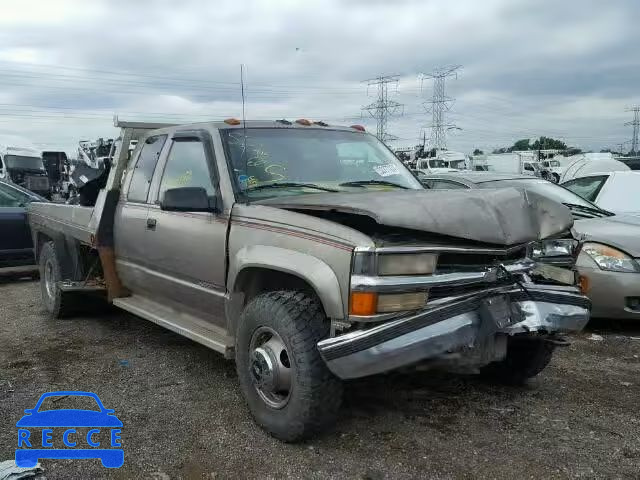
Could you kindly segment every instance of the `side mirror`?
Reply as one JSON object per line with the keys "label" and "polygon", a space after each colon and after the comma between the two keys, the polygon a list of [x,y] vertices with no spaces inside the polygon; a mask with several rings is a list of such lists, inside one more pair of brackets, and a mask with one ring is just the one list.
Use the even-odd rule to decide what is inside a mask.
{"label": "side mirror", "polygon": [[215,210],[215,199],[210,199],[205,189],[201,187],[181,187],[166,190],[163,195],[160,201],[160,206],[161,210],[169,211],[190,212],[210,212]]}

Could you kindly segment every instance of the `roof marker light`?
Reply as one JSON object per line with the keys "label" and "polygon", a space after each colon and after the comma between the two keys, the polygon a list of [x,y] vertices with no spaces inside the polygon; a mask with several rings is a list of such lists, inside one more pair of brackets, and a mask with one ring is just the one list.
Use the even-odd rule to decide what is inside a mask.
{"label": "roof marker light", "polygon": [[366,131],[364,127],[365,126],[359,125],[351,125],[350,129],[351,128],[358,131],[364,132]]}
{"label": "roof marker light", "polygon": [[286,125],[292,125],[292,122],[285,119],[279,119],[281,120],[276,120],[277,123],[280,123]]}
{"label": "roof marker light", "polygon": [[237,125],[241,124],[241,121],[237,119],[233,118],[227,118],[229,119],[225,119],[224,122],[225,123],[229,125]]}
{"label": "roof marker light", "polygon": [[306,119],[300,119],[296,120],[296,123],[300,125],[308,126],[312,125],[312,122]]}
{"label": "roof marker light", "polygon": [[317,121],[312,123],[315,125],[322,126],[322,127],[326,127],[329,125],[325,122],[321,121]]}

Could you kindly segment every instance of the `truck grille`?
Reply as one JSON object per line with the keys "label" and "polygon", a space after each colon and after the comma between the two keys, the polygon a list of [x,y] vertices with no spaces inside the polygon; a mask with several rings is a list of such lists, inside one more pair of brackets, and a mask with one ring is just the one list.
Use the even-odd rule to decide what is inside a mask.
{"label": "truck grille", "polygon": [[527,254],[527,246],[523,245],[518,247],[506,250],[502,253],[493,253],[487,254],[470,251],[469,253],[455,252],[456,253],[444,252],[439,254],[438,261],[436,269],[437,273],[446,273],[460,271],[480,270],[497,265],[501,263],[517,261],[525,258]]}

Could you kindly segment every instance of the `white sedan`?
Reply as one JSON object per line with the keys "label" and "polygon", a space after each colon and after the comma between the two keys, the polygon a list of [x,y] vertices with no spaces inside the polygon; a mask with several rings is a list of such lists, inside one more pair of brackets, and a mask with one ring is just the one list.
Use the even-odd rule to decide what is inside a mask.
{"label": "white sedan", "polygon": [[617,214],[626,213],[640,214],[640,171],[617,171],[602,173],[593,173],[564,182],[562,186],[566,188],[603,209]]}

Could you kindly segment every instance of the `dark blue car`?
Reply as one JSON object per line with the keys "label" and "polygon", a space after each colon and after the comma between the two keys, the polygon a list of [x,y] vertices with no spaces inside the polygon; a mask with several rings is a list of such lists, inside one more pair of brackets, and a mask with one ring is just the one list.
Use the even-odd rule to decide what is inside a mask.
{"label": "dark blue car", "polygon": [[[27,409],[24,416],[17,422],[18,432],[18,448],[15,453],[15,463],[21,467],[33,467],[42,458],[63,459],[84,459],[93,458],[100,459],[104,467],[117,468],[123,465],[124,455],[120,442],[120,429],[123,424],[114,414],[114,410],[105,408],[98,396],[93,392],[73,391],[58,391],[43,394],[33,409]],[[40,412],[43,402],[50,397],[87,397],[94,400],[98,409],[47,409]],[[64,429],[61,445],[53,445],[53,428],[60,430]],[[101,430],[108,430],[109,442],[98,441]],[[75,428],[91,427],[86,434],[78,432]]]}
{"label": "dark blue car", "polygon": [[34,193],[15,185],[0,180],[0,269],[7,267],[18,267],[35,265],[34,252],[30,230],[27,218],[26,206],[31,202],[46,202],[47,200]]}

